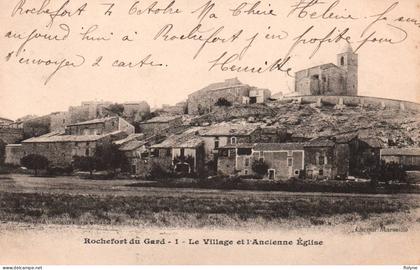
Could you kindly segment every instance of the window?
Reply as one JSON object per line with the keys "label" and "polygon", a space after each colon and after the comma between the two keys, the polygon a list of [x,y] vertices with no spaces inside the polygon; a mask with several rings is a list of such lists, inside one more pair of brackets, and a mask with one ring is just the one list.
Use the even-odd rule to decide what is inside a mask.
{"label": "window", "polygon": [[[165,156],[171,156],[172,152],[171,149],[166,149]],[[181,149],[181,156],[184,156],[184,149]]]}
{"label": "window", "polygon": [[340,64],[342,67],[345,63],[344,56],[342,56],[340,60]]}
{"label": "window", "polygon": [[219,139],[220,138],[216,137],[214,143],[214,147],[216,150],[219,146]]}
{"label": "window", "polygon": [[318,165],[324,165],[325,158],[323,154],[320,154],[318,158]]}
{"label": "window", "polygon": [[248,170],[246,168],[244,171],[245,176],[246,175],[248,175]]}
{"label": "window", "polygon": [[250,159],[248,158],[246,158],[244,159],[245,167],[249,167],[250,161]]}
{"label": "window", "polygon": [[85,151],[85,155],[88,156],[89,156],[90,150],[89,152],[89,148],[88,147]]}
{"label": "window", "polygon": [[151,156],[154,157],[158,157],[159,155],[159,150],[157,149],[153,149],[151,153]]}
{"label": "window", "polygon": [[231,144],[236,144],[237,142],[237,138],[235,137],[231,137],[230,142],[231,140]]}
{"label": "window", "polygon": [[219,152],[219,156],[223,157],[227,157],[228,155],[229,150],[227,149],[220,149]]}
{"label": "window", "polygon": [[321,168],[319,171],[319,176],[323,176],[323,170]]}
{"label": "window", "polygon": [[275,170],[273,169],[269,169],[268,172],[268,177],[270,180],[274,180],[275,178]]}
{"label": "window", "polygon": [[238,155],[251,155],[252,153],[252,149],[250,148],[238,148],[237,151]]}
{"label": "window", "polygon": [[287,161],[287,166],[291,167],[292,165],[293,167],[293,158],[288,158]]}

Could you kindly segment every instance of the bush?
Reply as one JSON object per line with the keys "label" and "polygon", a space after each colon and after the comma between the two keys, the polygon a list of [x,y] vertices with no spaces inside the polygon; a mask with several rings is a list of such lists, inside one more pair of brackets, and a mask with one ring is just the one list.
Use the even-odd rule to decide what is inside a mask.
{"label": "bush", "polygon": [[129,167],[128,163],[129,163],[127,158],[124,153],[120,151],[116,145],[112,144],[108,145],[102,145],[97,148],[93,157],[95,164],[95,170],[107,170],[111,169],[115,174],[117,169],[125,170]]}
{"label": "bush", "polygon": [[47,174],[51,176],[71,175],[73,171],[73,167],[69,166],[65,167],[56,167],[52,166],[51,168],[50,165],[47,169]]}
{"label": "bush", "polygon": [[259,160],[254,160],[252,164],[252,170],[259,175],[262,176],[266,175],[269,168],[268,164],[263,160],[261,159]]}
{"label": "bush", "polygon": [[93,157],[89,157],[81,156],[83,157],[76,156],[75,158],[74,156],[74,160],[73,164],[76,169],[83,171],[88,171],[92,176],[93,171],[95,168],[96,163],[94,158]]}
{"label": "bush", "polygon": [[223,107],[228,107],[232,106],[232,103],[226,99],[224,98],[219,98],[215,104],[216,106]]}
{"label": "bush", "polygon": [[35,175],[38,175],[38,171],[47,168],[49,164],[49,162],[47,158],[43,156],[35,154],[31,154],[22,158],[21,161],[22,166],[35,171]]}
{"label": "bush", "polygon": [[154,180],[163,181],[167,180],[167,178],[171,177],[171,174],[161,166],[159,164],[155,163],[153,163],[150,168],[149,172],[146,177],[146,179],[150,180]]}

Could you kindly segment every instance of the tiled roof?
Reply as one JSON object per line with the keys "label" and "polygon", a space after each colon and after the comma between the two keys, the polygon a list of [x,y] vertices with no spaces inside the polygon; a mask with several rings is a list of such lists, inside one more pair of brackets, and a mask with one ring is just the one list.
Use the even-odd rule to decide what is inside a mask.
{"label": "tiled roof", "polygon": [[382,149],[381,152],[381,156],[420,156],[420,148],[390,148],[386,149]]}
{"label": "tiled roof", "polygon": [[324,70],[326,69],[333,68],[342,69],[336,65],[332,63],[325,63],[327,64],[323,64],[315,66],[314,66],[307,68],[297,71],[297,72],[301,72],[307,70],[313,69],[315,68],[319,68]]}
{"label": "tiled roof", "polygon": [[257,125],[245,124],[236,124],[232,125],[226,124],[222,124],[220,125],[216,125],[209,128],[205,131],[200,134],[203,136],[244,136],[252,134],[255,130],[259,128],[259,126]]}
{"label": "tiled roof", "polygon": [[153,148],[170,148],[174,147],[185,148],[195,148],[199,146],[199,145],[203,143],[203,139],[198,135],[195,133],[200,129],[198,128],[193,128],[188,130],[181,134],[176,135],[172,135],[162,142],[158,144],[151,146]]}
{"label": "tiled roof", "polygon": [[111,133],[100,135],[62,135],[58,134],[47,136],[45,136],[49,134],[42,135],[44,136],[34,137],[23,141],[23,143],[38,143],[59,142],[87,142],[96,141],[103,138],[121,133],[123,132],[119,131],[116,131]]}
{"label": "tiled roof", "polygon": [[146,144],[146,141],[140,141],[134,140],[126,143],[120,147],[119,146],[119,150],[124,151],[131,151],[136,149]]}
{"label": "tiled roof", "polygon": [[181,118],[181,116],[158,116],[143,122],[141,123],[165,123],[176,119]]}
{"label": "tiled roof", "polygon": [[220,146],[219,149],[228,149],[245,148],[255,148],[253,147],[257,144],[255,143],[247,143],[231,144],[230,143],[223,146]]}
{"label": "tiled roof", "polygon": [[302,143],[259,143],[255,145],[254,150],[259,151],[267,151],[286,150],[303,150],[304,146],[304,144]]}
{"label": "tiled roof", "polygon": [[347,143],[353,140],[353,139],[357,138],[357,133],[352,133],[354,134],[350,134],[340,135],[335,137],[335,141],[338,143]]}
{"label": "tiled roof", "polygon": [[319,138],[306,142],[305,143],[305,147],[332,147],[336,144],[334,142],[328,139],[320,138]]}
{"label": "tiled roof", "polygon": [[370,146],[370,147],[375,148],[382,148],[383,146],[382,142],[379,139],[375,138],[359,138],[359,140],[364,142]]}
{"label": "tiled roof", "polygon": [[119,140],[115,141],[114,144],[119,145],[121,145],[134,140],[140,140],[144,138],[144,134],[142,133],[134,133],[136,134],[131,134],[126,137],[126,138]]}
{"label": "tiled roof", "polygon": [[213,83],[209,85],[198,91],[197,92],[209,91],[213,91],[225,88],[236,86],[245,85],[236,78],[230,78],[232,79],[228,79],[224,80],[226,81]]}
{"label": "tiled roof", "polygon": [[116,117],[105,117],[107,118],[102,118],[90,120],[76,123],[67,125],[69,126],[73,126],[84,125],[100,123],[104,123],[109,120],[111,119],[118,118]]}

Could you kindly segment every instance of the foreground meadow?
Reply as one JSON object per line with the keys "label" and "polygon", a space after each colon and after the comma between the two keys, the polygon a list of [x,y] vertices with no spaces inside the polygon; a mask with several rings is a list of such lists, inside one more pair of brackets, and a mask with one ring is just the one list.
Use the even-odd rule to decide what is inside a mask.
{"label": "foreground meadow", "polygon": [[335,226],[341,224],[351,224],[355,226],[362,224],[377,227],[392,225],[406,228],[420,222],[420,196],[416,194],[371,195],[365,194],[304,193],[257,191],[230,191],[195,189],[133,187],[131,180],[96,181],[79,179],[70,177],[56,178],[35,178],[19,175],[11,175],[0,180],[0,220],[4,222],[22,222],[31,224],[96,225],[132,225],[146,227],[178,227],[197,228],[210,227],[253,228],[257,227],[288,228],[322,226]]}

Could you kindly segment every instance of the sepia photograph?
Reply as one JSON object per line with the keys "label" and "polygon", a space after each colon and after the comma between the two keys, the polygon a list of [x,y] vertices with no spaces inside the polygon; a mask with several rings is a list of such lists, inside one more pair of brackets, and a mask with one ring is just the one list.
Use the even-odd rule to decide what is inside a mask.
{"label": "sepia photograph", "polygon": [[401,265],[401,269],[415,269],[420,262],[420,53],[420,0],[278,0],[274,1],[210,0],[107,0],[14,0],[0,2],[0,265],[71,265]]}

